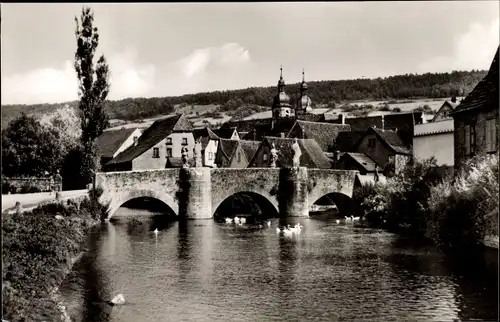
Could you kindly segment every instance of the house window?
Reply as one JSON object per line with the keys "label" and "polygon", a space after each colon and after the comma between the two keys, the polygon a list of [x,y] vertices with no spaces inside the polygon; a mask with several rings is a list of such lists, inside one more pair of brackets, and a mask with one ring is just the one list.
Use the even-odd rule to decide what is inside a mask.
{"label": "house window", "polygon": [[238,151],[237,158],[237,162],[241,162],[241,155]]}
{"label": "house window", "polygon": [[209,152],[208,156],[208,160],[212,160],[213,158],[213,152]]}
{"label": "house window", "polygon": [[166,151],[166,156],[168,157],[172,157],[172,148],[167,148]]}
{"label": "house window", "polygon": [[472,155],[475,153],[476,141],[475,130],[475,126],[473,125],[465,125],[464,128],[464,135],[465,155],[467,156]]}
{"label": "house window", "polygon": [[173,138],[170,137],[166,138],[166,145],[172,145],[172,139]]}
{"label": "house window", "polygon": [[187,138],[182,138],[182,145],[188,145],[188,143]]}
{"label": "house window", "polygon": [[159,158],[159,148],[155,147],[153,149],[153,158]]}
{"label": "house window", "polygon": [[267,153],[264,153],[263,156],[263,161],[267,161],[268,160],[268,156]]}
{"label": "house window", "polygon": [[375,148],[376,144],[376,139],[369,139],[368,142],[368,147]]}
{"label": "house window", "polygon": [[486,131],[485,135],[486,141],[486,152],[496,152],[497,148],[497,143],[496,124],[495,119],[487,119],[486,122],[486,126],[485,131]]}

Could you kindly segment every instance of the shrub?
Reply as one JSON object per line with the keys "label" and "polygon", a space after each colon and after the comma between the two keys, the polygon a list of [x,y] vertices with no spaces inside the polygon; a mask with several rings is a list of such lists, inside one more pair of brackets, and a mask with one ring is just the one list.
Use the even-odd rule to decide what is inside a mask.
{"label": "shrub", "polygon": [[401,112],[401,108],[397,107],[396,107],[392,109],[392,112],[396,112],[397,113]]}
{"label": "shrub", "polygon": [[384,184],[380,183],[357,190],[355,196],[362,212],[371,223],[377,225],[385,221],[389,230],[410,233],[416,236],[429,239],[439,246],[444,248],[473,246],[481,242],[485,235],[489,234],[498,235],[498,198],[499,194],[498,179],[498,155],[478,156],[469,160],[456,175],[455,179],[438,167],[433,160],[416,161],[414,164],[406,166],[402,172],[391,178]]}
{"label": "shrub", "polygon": [[381,106],[381,108],[380,106],[378,110],[381,111],[389,111],[391,110],[388,104],[385,104]]}
{"label": "shrub", "polygon": [[[70,262],[71,257],[77,254],[84,239],[88,221],[91,220],[91,214],[84,207],[80,207],[74,202],[65,203],[53,203],[40,206],[32,211],[20,214],[2,215],[3,255],[3,267],[2,276],[4,283],[3,292],[3,314],[8,321],[18,321],[53,320],[61,314],[57,309],[57,305],[49,297],[49,292],[61,283]],[[66,218],[77,218],[80,220],[59,220],[54,217],[60,215]]]}

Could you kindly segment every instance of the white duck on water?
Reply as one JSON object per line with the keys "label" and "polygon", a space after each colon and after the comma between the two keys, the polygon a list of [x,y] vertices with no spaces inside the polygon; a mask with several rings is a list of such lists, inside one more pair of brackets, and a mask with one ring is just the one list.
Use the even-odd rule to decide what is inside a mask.
{"label": "white duck on water", "polygon": [[123,305],[125,304],[125,300],[123,295],[121,294],[117,294],[112,300],[108,302],[111,305]]}

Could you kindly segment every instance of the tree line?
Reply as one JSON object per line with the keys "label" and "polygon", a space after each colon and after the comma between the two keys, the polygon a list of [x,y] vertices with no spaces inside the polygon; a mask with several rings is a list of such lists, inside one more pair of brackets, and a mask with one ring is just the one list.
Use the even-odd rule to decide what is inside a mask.
{"label": "tree line", "polygon": [[[471,70],[473,71],[454,71],[450,73],[427,73],[419,75],[413,74],[400,75],[383,78],[324,81],[314,81],[308,82],[308,94],[313,102],[313,107],[319,104],[326,104],[344,102],[356,100],[379,100],[425,98],[443,98],[455,96],[466,96],[481,79],[486,75],[487,71]],[[243,105],[271,106],[273,98],[277,91],[276,86],[268,87],[254,87],[245,89],[209,92],[170,97],[138,98],[128,98],[120,100],[104,102],[104,108],[111,119],[135,120],[173,113],[176,106],[181,104],[196,105],[204,105],[213,104],[221,106],[221,111],[229,112]],[[9,119],[19,115],[21,109],[27,112],[48,110],[52,107],[62,104],[38,104],[36,105],[12,105],[2,106],[2,117]],[[294,102],[299,96],[299,83],[287,85],[285,89]],[[70,102],[69,105],[76,107],[79,102]]]}

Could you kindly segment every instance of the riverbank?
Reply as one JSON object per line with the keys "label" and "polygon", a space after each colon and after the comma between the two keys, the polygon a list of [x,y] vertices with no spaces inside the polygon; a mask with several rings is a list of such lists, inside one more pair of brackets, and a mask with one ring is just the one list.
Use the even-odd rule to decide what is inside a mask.
{"label": "riverbank", "polygon": [[434,160],[427,160],[406,166],[402,171],[384,183],[380,183],[358,187],[354,194],[359,207],[360,214],[364,216],[372,226],[384,228],[392,232],[429,240],[441,248],[465,248],[481,245],[498,250],[498,203],[499,198],[498,165],[498,154],[473,157],[453,176],[438,171]]}
{"label": "riverbank", "polygon": [[3,318],[11,322],[16,321],[70,321],[61,300],[58,287],[70,271],[75,263],[83,254],[83,245],[88,235],[89,229],[100,222],[102,208],[87,197],[79,203],[71,201],[47,204],[23,213],[7,214],[2,214],[3,246],[3,270],[2,274],[3,284],[2,290],[3,296]]}

